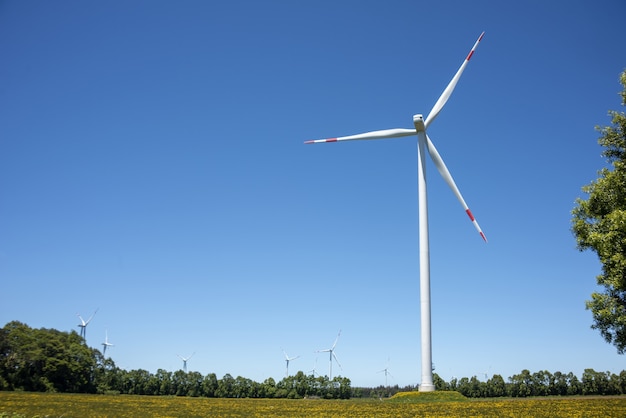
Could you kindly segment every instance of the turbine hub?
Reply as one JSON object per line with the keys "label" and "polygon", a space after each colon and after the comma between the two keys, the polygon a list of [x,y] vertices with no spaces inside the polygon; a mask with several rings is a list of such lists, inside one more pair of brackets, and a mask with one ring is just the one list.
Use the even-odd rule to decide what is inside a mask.
{"label": "turbine hub", "polygon": [[425,126],[423,117],[421,114],[417,114],[413,116],[414,127],[415,126],[417,132],[424,132],[425,130]]}

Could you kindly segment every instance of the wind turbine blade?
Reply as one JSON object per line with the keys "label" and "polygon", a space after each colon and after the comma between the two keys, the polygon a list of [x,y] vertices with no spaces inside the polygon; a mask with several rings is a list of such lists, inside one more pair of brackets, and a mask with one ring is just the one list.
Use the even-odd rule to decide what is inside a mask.
{"label": "wind turbine blade", "polygon": [[340,369],[342,369],[342,367],[335,353],[334,352],[333,350],[332,355],[333,357],[338,365],[339,365]]}
{"label": "wind turbine blade", "polygon": [[186,359],[188,360],[192,358],[195,354],[195,353],[195,352],[191,354],[193,355],[191,355]]}
{"label": "wind turbine blade", "polygon": [[454,181],[447,167],[428,135],[426,133],[427,145],[428,151],[436,167],[443,178],[452,190],[459,201],[475,227],[485,242],[487,242],[487,239],[466,203]]}
{"label": "wind turbine blade", "polygon": [[463,72],[479,43],[482,39],[484,35],[484,31],[475,43],[471,50],[458,70],[433,107],[430,112],[426,119],[424,124],[426,129],[432,121],[436,118],[441,110],[444,106],[451,95]]}
{"label": "wind turbine blade", "polygon": [[85,322],[85,326],[86,325],[90,322],[97,312],[99,308],[89,317],[89,319]]}
{"label": "wind turbine blade", "polygon": [[415,129],[406,129],[399,128],[395,129],[381,130],[348,136],[315,140],[311,140],[303,142],[306,144],[318,143],[333,142],[353,140],[366,140],[383,139],[415,135],[417,134]]}
{"label": "wind turbine blade", "polygon": [[336,339],[330,350],[332,351],[335,347],[338,341],[341,334],[341,330],[340,330],[337,337],[336,338]]}

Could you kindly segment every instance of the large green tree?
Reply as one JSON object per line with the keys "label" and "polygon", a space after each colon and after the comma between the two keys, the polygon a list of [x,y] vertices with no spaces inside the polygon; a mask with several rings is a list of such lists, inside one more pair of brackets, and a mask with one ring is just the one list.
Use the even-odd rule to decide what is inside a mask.
{"label": "large green tree", "polygon": [[[621,355],[626,351],[626,116],[624,112],[610,111],[609,114],[612,118],[612,126],[595,128],[600,132],[599,144],[604,148],[602,154],[610,165],[600,170],[598,179],[582,189],[589,196],[586,200],[578,198],[573,212],[572,227],[580,251],[591,250],[596,252],[602,265],[602,273],[597,278],[597,283],[602,287],[601,291],[592,293],[591,300],[586,302],[586,306],[592,313],[594,322],[592,328],[597,329],[608,343],[613,344]],[[626,70],[619,77],[624,89],[621,93],[622,106],[626,106]]]}
{"label": "large green tree", "polygon": [[0,389],[16,389],[30,391],[87,392],[94,392],[96,387],[93,377],[97,366],[95,352],[84,344],[84,340],[75,332],[68,333],[50,329],[34,329],[18,321],[12,321],[0,330]]}

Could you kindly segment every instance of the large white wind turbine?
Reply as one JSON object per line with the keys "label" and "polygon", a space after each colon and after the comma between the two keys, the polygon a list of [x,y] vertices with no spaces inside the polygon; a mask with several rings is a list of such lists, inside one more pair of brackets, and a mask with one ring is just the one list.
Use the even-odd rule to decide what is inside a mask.
{"label": "large white wind turbine", "polygon": [[288,369],[290,361],[294,360],[300,357],[299,355],[294,357],[289,357],[285,351],[283,349],[284,357],[285,355],[286,367],[286,377],[288,377],[289,376]]}
{"label": "large white wind turbine", "polygon": [[392,129],[370,132],[348,136],[316,140],[306,141],[305,144],[359,140],[382,139],[409,136],[417,136],[418,142],[418,181],[419,215],[420,283],[421,342],[421,363],[422,373],[420,391],[434,391],[432,364],[430,289],[430,273],[427,194],[425,165],[427,152],[429,154],[436,167],[459,201],[483,240],[487,241],[486,237],[467,205],[446,166],[427,133],[427,129],[445,105],[484,34],[483,31],[460,67],[431,110],[425,121],[420,113],[413,116],[414,129]]}
{"label": "large white wind turbine", "polygon": [[329,380],[332,380],[332,367],[333,357],[339,366],[341,369],[341,364],[340,364],[336,355],[334,351],[335,347],[336,346],[341,333],[341,330],[340,330],[336,339],[331,348],[322,350],[315,351],[318,353],[323,352],[329,352]]}
{"label": "large white wind turbine", "polygon": [[111,347],[115,345],[111,343],[109,343],[108,338],[108,330],[105,330],[105,341],[102,343],[103,347],[103,358],[105,355],[107,347]]}
{"label": "large white wind turbine", "polygon": [[86,321],[82,318],[80,314],[77,314],[81,322],[78,326],[80,329],[80,336],[84,338],[86,341],[86,328],[89,323],[95,315],[97,313],[98,309],[96,309],[96,310]]}
{"label": "large white wind turbine", "polygon": [[183,368],[184,372],[187,372],[187,361],[192,358],[195,353],[195,352],[188,357],[183,357],[178,354],[177,355],[182,361],[183,359]]}

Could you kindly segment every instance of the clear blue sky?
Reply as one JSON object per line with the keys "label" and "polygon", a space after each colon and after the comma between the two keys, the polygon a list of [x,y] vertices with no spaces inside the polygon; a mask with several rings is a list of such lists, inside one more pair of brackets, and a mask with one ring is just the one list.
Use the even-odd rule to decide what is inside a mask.
{"label": "clear blue sky", "polygon": [[582,190],[604,165],[594,126],[609,124],[608,109],[621,110],[618,77],[626,66],[623,20],[626,12],[624,1],[517,2],[333,1],[149,1],[3,1],[0,5],[0,324],[16,319],[33,326],[77,331],[77,312],[86,317],[100,308],[87,330],[88,345],[100,348],[108,328],[111,358],[123,369],[176,370],[183,366],[177,355],[197,354],[188,362],[188,370],[245,376],[257,381],[285,375],[283,349],[295,359],[289,369],[328,373],[328,356],[313,351],[328,348],[342,329],[336,352],[344,370],[333,369],[360,387],[384,384],[383,370],[389,358],[390,384],[419,384],[420,372],[416,138],[410,137],[390,140],[303,145],[303,141],[390,128],[412,128],[412,114],[427,114],[481,32],[487,32],[454,93],[429,132],[490,241],[485,245],[432,165],[428,168],[431,240],[433,362],[442,378],[500,373],[505,379],[523,369],[581,373],[586,368],[617,372],[626,369],[626,361],[591,328],[592,317],[585,307],[601,268],[594,253],[578,253],[570,227],[570,212]]}

